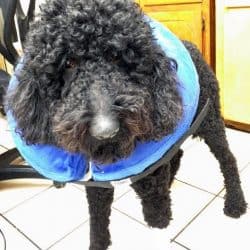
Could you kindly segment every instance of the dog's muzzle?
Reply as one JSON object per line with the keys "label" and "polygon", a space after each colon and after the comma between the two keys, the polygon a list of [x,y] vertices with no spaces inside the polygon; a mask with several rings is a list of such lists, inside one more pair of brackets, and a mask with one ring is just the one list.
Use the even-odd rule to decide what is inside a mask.
{"label": "dog's muzzle", "polygon": [[90,130],[91,135],[96,138],[100,140],[102,140],[112,138],[118,133],[119,129],[119,123],[113,118],[109,116],[99,115],[97,116],[96,116],[92,122]]}

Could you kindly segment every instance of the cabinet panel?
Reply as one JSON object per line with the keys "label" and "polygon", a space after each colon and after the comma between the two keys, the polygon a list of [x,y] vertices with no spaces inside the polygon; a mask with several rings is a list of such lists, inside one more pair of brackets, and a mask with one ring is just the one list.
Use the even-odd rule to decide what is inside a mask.
{"label": "cabinet panel", "polygon": [[180,38],[182,39],[191,41],[196,44],[202,52],[202,17],[201,4],[197,4],[181,5],[167,5],[163,7],[159,7],[155,6],[148,9],[147,12],[148,15],[164,24],[167,27]]}
{"label": "cabinet panel", "polygon": [[218,36],[217,41],[218,45],[217,54],[217,75],[220,81],[222,101],[222,109],[224,118],[227,120],[250,125],[250,73],[249,69],[250,47],[250,35],[249,31],[250,23],[250,2],[242,7],[242,1],[237,7],[237,1],[231,1],[225,1],[223,6],[219,7],[223,15],[218,24],[217,31]]}

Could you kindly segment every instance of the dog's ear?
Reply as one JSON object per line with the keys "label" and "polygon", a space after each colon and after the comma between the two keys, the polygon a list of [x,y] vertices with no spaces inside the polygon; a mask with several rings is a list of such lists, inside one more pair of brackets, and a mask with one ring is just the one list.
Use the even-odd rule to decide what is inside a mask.
{"label": "dog's ear", "polygon": [[[11,84],[5,100],[7,109],[11,113],[15,120],[16,124],[16,129],[21,136],[28,144],[45,143],[52,143],[52,137],[50,121],[49,102],[50,104],[52,96],[49,96],[50,89],[49,82],[45,73],[38,76],[33,69],[29,68],[30,62],[28,59],[24,64],[23,68],[20,72],[16,72]],[[16,86],[16,82],[13,83],[13,81],[18,81]],[[20,64],[17,66],[20,67]]]}
{"label": "dog's ear", "polygon": [[51,111],[56,102],[60,97],[60,90],[63,83],[61,71],[65,62],[64,58],[66,53],[65,43],[62,35],[65,28],[64,16],[67,5],[67,1],[62,0],[50,1],[47,0],[41,7],[41,14],[37,17],[35,22],[31,24],[29,33],[26,39],[23,59],[20,68],[20,63],[17,67],[22,69],[15,73],[18,83],[7,95],[6,100],[7,110],[11,110],[17,125],[17,129],[25,141],[30,144],[41,143],[53,143],[53,136],[51,130]]}
{"label": "dog's ear", "polygon": [[173,60],[167,57],[162,50],[156,49],[153,60],[152,88],[151,92],[153,96],[154,104],[155,108],[153,113],[154,133],[154,138],[160,138],[165,135],[172,133],[182,116],[183,111],[181,98],[178,92],[178,79],[177,79],[175,63],[173,63]]}
{"label": "dog's ear", "polygon": [[[11,111],[17,124],[17,128],[23,138],[26,142],[31,144],[38,143],[50,143],[53,141],[51,129],[51,109],[60,96],[60,91],[62,82],[61,75],[62,64],[64,63],[63,56],[65,53],[65,49],[63,39],[61,36],[61,29],[65,27],[60,27],[60,23],[56,22],[48,22],[45,17],[47,17],[53,13],[57,15],[65,4],[61,0],[50,3],[46,13],[44,12],[41,19],[39,19],[31,25],[25,46],[24,52],[24,56],[21,63],[16,67],[20,69],[15,74],[18,84],[13,88],[11,87],[6,96],[6,101],[7,110]],[[62,6],[57,5],[62,2]]]}

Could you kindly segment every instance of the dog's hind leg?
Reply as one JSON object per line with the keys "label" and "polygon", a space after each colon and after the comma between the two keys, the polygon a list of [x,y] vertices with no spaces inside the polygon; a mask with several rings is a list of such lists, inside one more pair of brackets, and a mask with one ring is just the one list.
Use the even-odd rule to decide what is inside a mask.
{"label": "dog's hind leg", "polygon": [[109,219],[111,212],[111,206],[113,199],[114,189],[110,189],[95,187],[86,187],[87,197],[89,206],[90,222],[90,246],[89,250],[106,250],[111,243],[110,237],[109,226]]}
{"label": "dog's hind leg", "polygon": [[219,162],[221,171],[224,177],[224,182],[226,191],[225,200],[224,213],[229,216],[236,218],[245,213],[247,205],[245,201],[241,186],[237,165],[236,160],[230,150],[226,137],[224,123],[220,113],[219,92],[218,83],[216,77],[210,68],[205,62],[197,48],[189,42],[184,42],[187,49],[188,49],[195,64],[198,72],[201,90],[198,111],[203,107],[207,99],[210,98],[210,108],[206,117],[197,131],[194,135],[203,138],[205,142],[209,147],[211,151]]}
{"label": "dog's hind leg", "polygon": [[229,148],[225,133],[223,121],[220,119],[214,120],[210,120],[212,117],[208,117],[204,122],[201,127],[197,132],[200,137],[204,139],[205,142],[209,147],[211,151],[219,162],[221,171],[224,177],[224,183],[226,191],[225,200],[224,213],[229,216],[237,218],[246,212],[247,203],[246,204],[241,186],[236,160]]}
{"label": "dog's hind leg", "polygon": [[131,185],[132,187],[140,198],[143,209],[144,218],[148,225],[152,227],[163,228],[167,227],[171,219],[172,214],[171,211],[171,203],[169,187],[170,177],[170,166],[171,165],[167,164],[162,166],[153,173],[140,180],[136,182]]}
{"label": "dog's hind leg", "polygon": [[169,186],[170,188],[173,182],[174,178],[178,171],[180,166],[181,157],[183,156],[183,150],[181,149],[180,148],[170,161],[170,167],[171,165],[170,172],[170,177]]}
{"label": "dog's hind leg", "polygon": [[216,124],[212,125],[208,131],[202,127],[207,125],[212,123],[208,122],[210,121],[206,121],[198,132],[198,135],[202,138],[204,138],[205,143],[208,145],[211,151],[219,162],[221,171],[224,177],[224,183],[226,191],[225,200],[224,213],[229,216],[237,218],[241,215],[245,213],[246,211],[247,204],[246,204],[241,186],[240,179],[235,158],[231,152],[228,145],[225,134],[223,123],[222,121],[217,120]]}

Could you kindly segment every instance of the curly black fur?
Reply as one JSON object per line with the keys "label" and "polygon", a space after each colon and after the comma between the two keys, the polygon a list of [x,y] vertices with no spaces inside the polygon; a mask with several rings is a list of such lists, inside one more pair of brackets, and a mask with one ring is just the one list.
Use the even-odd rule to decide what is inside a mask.
{"label": "curly black fur", "polygon": [[168,226],[171,219],[172,219],[171,204],[169,185],[170,185],[171,173],[170,174],[171,165],[169,164],[164,165],[153,173],[135,183],[131,185],[132,187],[140,198],[143,209],[144,218],[148,225],[154,227],[160,228],[164,228]]}
{"label": "curly black fur", "polygon": [[[43,5],[40,18],[32,26],[26,43],[23,69],[17,76],[20,83],[15,90],[8,94],[6,101],[7,107],[13,114],[22,137],[30,144],[43,143],[56,145],[70,151],[83,153],[93,160],[102,163],[113,162],[132,153],[137,141],[157,140],[172,132],[182,115],[182,102],[177,90],[178,81],[170,60],[153,39],[152,31],[138,5],[129,0],[49,0]],[[188,42],[184,42],[192,57],[199,75],[201,90],[198,113],[209,97],[212,103],[209,113],[194,136],[198,136],[204,139],[219,162],[225,180],[226,194],[224,211],[229,216],[238,217],[246,211],[246,204],[241,187],[235,159],[228,147],[223,121],[220,115],[218,84],[215,76],[195,46]],[[139,181],[132,186],[142,200],[144,216],[150,226],[162,228],[167,226],[171,218],[170,192],[169,188],[179,167],[182,154],[181,149],[174,158],[151,175]],[[108,229],[110,210],[113,197],[113,190],[94,188],[86,188],[89,204],[91,231],[91,250],[106,250],[111,241]],[[105,139],[95,136],[96,128],[96,118],[100,116],[108,116],[111,122],[120,128],[114,136]]]}
{"label": "curly black fur", "polygon": [[93,187],[86,187],[87,197],[89,205],[90,221],[90,246],[89,250],[102,250],[107,249],[110,244],[111,244],[110,235],[108,228],[109,224],[109,217],[111,213],[111,206],[113,199],[114,189],[109,189]]}
{"label": "curly black fur", "polygon": [[196,66],[199,77],[201,89],[200,99],[198,108],[198,112],[204,104],[206,99],[209,98],[212,102],[208,115],[194,135],[194,137],[198,136],[203,139],[219,162],[221,171],[224,177],[224,181],[226,190],[224,211],[226,215],[237,218],[246,212],[247,205],[245,201],[241,186],[236,160],[234,156],[231,152],[226,137],[224,123],[220,113],[219,90],[218,82],[215,75],[205,62],[195,45],[188,42],[183,42],[189,51]]}
{"label": "curly black fur", "polygon": [[[94,0],[54,0],[46,3],[43,7],[40,19],[32,25],[25,48],[25,56],[23,69],[18,76],[19,84],[15,91],[8,96],[8,108],[11,109],[23,138],[30,144],[38,143],[55,144],[74,152],[82,152],[95,161],[106,163],[114,161],[131,153],[134,148],[135,141],[142,140],[157,140],[173,131],[182,114],[181,99],[177,91],[176,77],[171,65],[171,61],[156,43],[152,35],[151,29],[145,20],[139,7],[131,1],[111,0],[102,1]],[[104,114],[109,114],[121,124],[119,132],[112,140],[100,141],[90,135],[91,125],[94,118],[100,110]]]}

